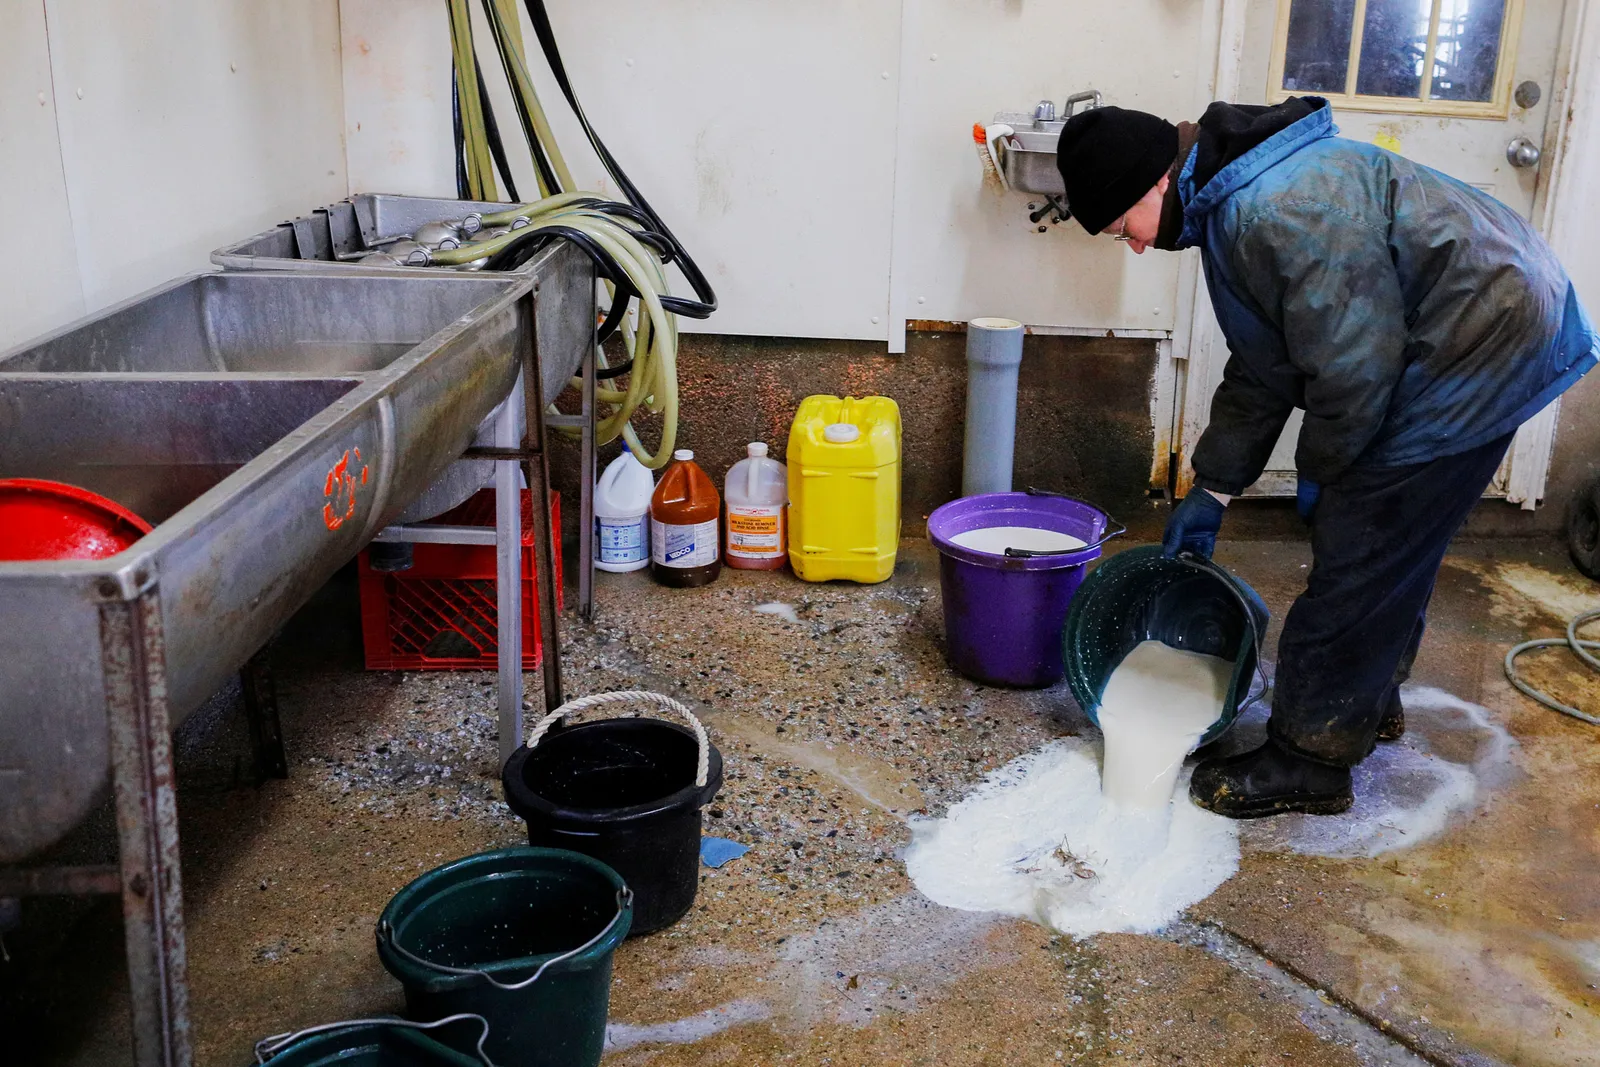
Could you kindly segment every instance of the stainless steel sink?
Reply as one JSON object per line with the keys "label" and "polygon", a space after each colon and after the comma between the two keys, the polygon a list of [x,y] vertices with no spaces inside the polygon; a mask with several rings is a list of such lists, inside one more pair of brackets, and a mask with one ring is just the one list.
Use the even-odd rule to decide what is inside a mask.
{"label": "stainless steel sink", "polygon": [[1102,94],[1095,89],[1067,96],[1059,113],[1051,101],[1041,101],[1031,113],[997,112],[993,121],[1010,126],[1015,133],[1000,139],[999,163],[1008,186],[1015,190],[1060,197],[1065,195],[1065,187],[1057,163],[1057,147],[1066,119],[1075,113],[1079,104],[1085,105],[1085,110],[1101,106]]}
{"label": "stainless steel sink", "polygon": [[268,272],[203,274],[174,282],[0,356],[0,477],[46,477],[84,486],[119,501],[155,524],[154,531],[119,555],[100,561],[0,562],[0,864],[26,859],[74,826],[103,794],[114,737],[108,737],[108,707],[119,700],[164,704],[163,718],[175,726],[238,669],[332,573],[435,483],[514,388],[522,348],[536,341],[546,395],[553,397],[578,368],[594,337],[594,273],[587,258],[564,244],[537,258],[527,273],[491,275],[429,272],[393,275]]}

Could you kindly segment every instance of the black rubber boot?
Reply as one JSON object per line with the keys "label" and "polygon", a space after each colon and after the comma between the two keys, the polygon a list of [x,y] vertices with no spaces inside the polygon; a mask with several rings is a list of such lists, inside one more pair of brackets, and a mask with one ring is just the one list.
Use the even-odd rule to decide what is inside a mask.
{"label": "black rubber boot", "polygon": [[1391,693],[1375,734],[1377,741],[1394,741],[1402,737],[1406,729],[1404,710],[1397,690]]}
{"label": "black rubber boot", "polygon": [[1315,815],[1337,814],[1348,810],[1353,801],[1350,769],[1313,761],[1291,753],[1269,738],[1260,748],[1231,757],[1204,761],[1196,767],[1190,782],[1190,796],[1198,806],[1232,819],[1252,819],[1294,812]]}

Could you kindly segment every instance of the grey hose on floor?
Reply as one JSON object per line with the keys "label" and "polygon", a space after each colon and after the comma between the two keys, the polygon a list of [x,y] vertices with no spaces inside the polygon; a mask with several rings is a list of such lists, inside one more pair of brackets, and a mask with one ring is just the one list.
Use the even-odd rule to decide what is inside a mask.
{"label": "grey hose on floor", "polygon": [[1504,668],[1508,679],[1517,689],[1546,707],[1594,725],[1600,726],[1600,717],[1561,703],[1547,694],[1530,686],[1517,675],[1514,661],[1521,654],[1535,648],[1559,646],[1566,646],[1593,670],[1600,672],[1600,661],[1589,650],[1600,649],[1600,641],[1580,639],[1576,632],[1589,622],[1600,619],[1600,608],[1577,615],[1568,623],[1565,637],[1532,639],[1521,643],[1509,649],[1504,662]]}

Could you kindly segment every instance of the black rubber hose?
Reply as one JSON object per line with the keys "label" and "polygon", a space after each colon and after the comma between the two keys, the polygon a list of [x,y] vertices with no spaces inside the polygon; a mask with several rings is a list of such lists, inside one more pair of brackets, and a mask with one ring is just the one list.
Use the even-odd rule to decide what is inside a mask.
{"label": "black rubber hose", "polygon": [[708,317],[717,307],[717,298],[711,286],[692,258],[630,180],[589,123],[572,87],[558,49],[544,0],[523,0],[547,61],[560,89],[605,168],[630,202],[650,217],[653,229],[668,241],[674,249],[673,258],[700,301],[674,301],[676,313],[698,318]]}
{"label": "black rubber hose", "polygon": [[[626,274],[609,254],[587,234],[580,230],[561,226],[550,226],[527,230],[526,236],[517,238],[490,258],[484,269],[493,270],[514,270],[555,239],[570,240],[585,252],[596,265],[599,276],[612,282],[614,289],[613,300],[597,332],[596,343],[602,344],[618,330],[628,313],[630,303],[639,295]],[[619,366],[597,370],[596,377],[601,380],[615,379],[630,372],[635,362],[631,359]]]}
{"label": "black rubber hose", "polygon": [[461,200],[470,200],[470,187],[465,158],[465,141],[459,90],[459,70],[452,64],[452,110],[456,173],[457,197]]}
{"label": "black rubber hose", "polygon": [[512,202],[520,201],[493,109],[484,78],[481,64],[476,64],[477,89],[483,117],[485,134],[491,154],[504,183],[508,200]]}
{"label": "black rubber hose", "polygon": [[625,274],[607,252],[582,230],[566,226],[552,225],[526,229],[526,237],[516,236],[508,245],[492,255],[485,265],[485,269],[497,271],[513,270],[522,265],[554,238],[564,238],[579,246],[595,264],[600,277],[615,284],[630,285]]}
{"label": "black rubber hose", "polygon": [[[496,13],[492,7],[492,0],[482,0],[484,15],[494,34],[497,50],[500,56],[524,138],[528,146],[531,158],[543,185],[552,195],[564,191],[537,136],[531,117],[520,94],[517,90],[507,50],[507,42],[501,39]],[[513,193],[509,199],[516,201],[521,199]]]}

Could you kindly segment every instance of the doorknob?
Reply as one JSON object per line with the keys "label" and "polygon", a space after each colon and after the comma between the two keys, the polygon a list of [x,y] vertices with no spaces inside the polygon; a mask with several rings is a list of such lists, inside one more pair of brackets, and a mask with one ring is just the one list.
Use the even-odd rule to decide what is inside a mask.
{"label": "doorknob", "polygon": [[1507,145],[1506,156],[1509,163],[1513,166],[1519,168],[1527,168],[1536,166],[1541,158],[1541,148],[1527,137],[1518,136]]}

